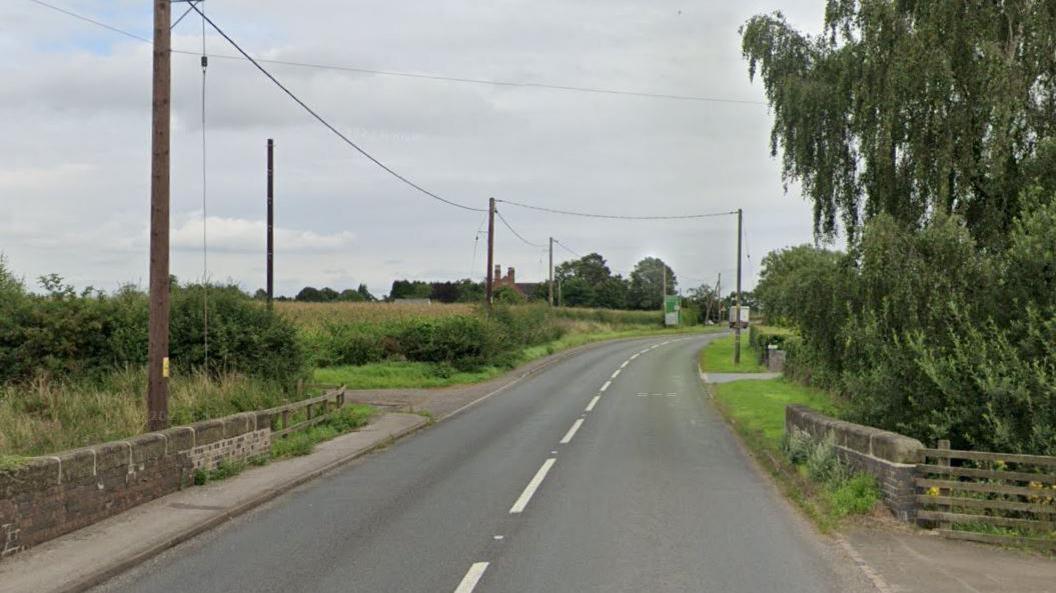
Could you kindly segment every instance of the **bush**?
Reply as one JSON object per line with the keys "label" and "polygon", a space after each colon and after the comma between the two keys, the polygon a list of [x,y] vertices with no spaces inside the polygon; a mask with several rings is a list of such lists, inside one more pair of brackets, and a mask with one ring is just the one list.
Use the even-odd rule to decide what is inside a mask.
{"label": "bush", "polygon": [[[147,355],[148,304],[146,295],[131,287],[123,287],[110,296],[88,288],[78,294],[55,275],[40,278],[45,295],[30,294],[8,271],[4,262],[0,260],[0,382],[29,379],[39,374],[79,377],[101,377],[117,369],[145,364]],[[174,283],[171,300],[170,333],[170,357],[176,369],[183,372],[207,367],[211,373],[236,372],[264,378],[292,382],[305,371],[303,355],[294,327],[233,286],[208,286],[210,357],[206,366],[204,340],[204,287],[200,285],[181,287]]]}
{"label": "bush", "polygon": [[468,368],[485,364],[492,361],[510,344],[510,339],[504,337],[495,322],[481,317],[460,316],[424,321],[406,325],[397,337],[398,347],[407,360],[423,362],[448,363],[461,368]]}

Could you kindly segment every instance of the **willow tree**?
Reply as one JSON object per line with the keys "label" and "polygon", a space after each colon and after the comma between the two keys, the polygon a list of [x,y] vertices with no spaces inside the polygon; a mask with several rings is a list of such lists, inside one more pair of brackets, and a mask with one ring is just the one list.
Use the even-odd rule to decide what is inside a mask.
{"label": "willow tree", "polygon": [[939,211],[960,214],[977,241],[987,247],[1001,247],[1019,208],[1022,189],[1037,184],[1056,191],[1056,140],[1056,2],[1024,0],[828,0],[822,34],[813,36],[793,29],[780,12],[751,18],[740,31],[751,78],[761,77],[774,119],[770,146],[773,156],[781,156],[783,179],[798,181],[814,207],[814,230],[818,238],[831,238],[841,225],[852,240],[863,221],[884,211],[906,226],[919,227]]}

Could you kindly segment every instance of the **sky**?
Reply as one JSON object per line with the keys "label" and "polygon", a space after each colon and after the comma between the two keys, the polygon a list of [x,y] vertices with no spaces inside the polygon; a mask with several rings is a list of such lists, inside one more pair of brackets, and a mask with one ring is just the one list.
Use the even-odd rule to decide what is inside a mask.
{"label": "sky", "polygon": [[[794,183],[785,191],[778,162],[768,154],[771,119],[760,84],[749,81],[737,30],[750,16],[780,9],[795,26],[816,32],[824,15],[824,1],[502,0],[487,3],[447,0],[420,2],[206,0],[206,14],[252,55],[272,59],[457,77],[564,85],[748,101],[740,103],[695,101],[456,82],[269,64],[266,68],[331,123],[393,169],[440,196],[482,209],[490,197],[552,208],[632,216],[744,211],[745,243],[744,287],[752,287],[767,251],[812,241],[811,209]],[[276,293],[291,296],[304,286],[352,288],[363,282],[376,294],[386,294],[394,279],[432,280],[481,279],[485,269],[484,214],[451,207],[414,191],[358,154],[308,115],[246,61],[212,58],[206,78],[206,189],[203,209],[201,69],[198,56],[175,54],[173,58],[172,194],[172,273],[182,280],[232,281],[251,293],[265,283],[265,139],[276,142]],[[112,290],[123,284],[147,285],[150,182],[151,46],[24,0],[4,0],[0,10],[0,250],[12,270],[32,285],[40,275],[57,273],[76,286]],[[554,262],[597,251],[615,271],[627,274],[642,256],[659,256],[673,268],[683,290],[722,278],[724,292],[733,286],[736,266],[736,217],[730,216],[678,221],[623,221],[569,217],[500,204],[498,209],[524,238],[545,248],[526,245],[496,221],[495,262],[516,269],[519,282],[545,279],[547,237],[560,240]],[[53,4],[150,39],[152,32],[151,3],[144,0],[47,0]],[[192,12],[173,31],[173,48],[201,52],[202,21]],[[210,55],[236,52],[211,29],[204,40]],[[203,211],[208,249],[203,259]]]}

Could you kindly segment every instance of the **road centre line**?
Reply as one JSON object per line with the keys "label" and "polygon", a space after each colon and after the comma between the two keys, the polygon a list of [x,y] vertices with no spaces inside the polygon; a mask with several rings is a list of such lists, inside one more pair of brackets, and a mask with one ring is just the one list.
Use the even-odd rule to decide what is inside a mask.
{"label": "road centre line", "polygon": [[622,363],[620,367],[622,369],[626,367],[629,363],[631,361],[627,360]]}
{"label": "road centre line", "polygon": [[600,399],[600,395],[595,395],[591,401],[589,403],[585,409],[585,411],[589,412],[592,411],[599,400]]}
{"label": "road centre line", "polygon": [[455,593],[471,593],[475,588],[489,564],[488,562],[477,562],[471,566],[454,592]]}
{"label": "road centre line", "polygon": [[642,352],[640,352],[633,354],[630,358],[630,360],[633,360],[639,357],[641,353]]}
{"label": "road centre line", "polygon": [[582,418],[576,420],[565,435],[559,442],[559,444],[568,444],[572,439],[581,426],[583,422]]}
{"label": "road centre line", "polygon": [[605,382],[600,389],[601,393],[602,392],[606,391],[611,384],[611,380]]}
{"label": "road centre line", "polygon": [[509,513],[514,514],[523,512],[528,503],[556,461],[556,458],[548,458],[540,468],[511,508]]}
{"label": "road centre line", "polygon": [[618,369],[611,375],[611,379],[614,379],[620,374],[621,370],[619,369]]}

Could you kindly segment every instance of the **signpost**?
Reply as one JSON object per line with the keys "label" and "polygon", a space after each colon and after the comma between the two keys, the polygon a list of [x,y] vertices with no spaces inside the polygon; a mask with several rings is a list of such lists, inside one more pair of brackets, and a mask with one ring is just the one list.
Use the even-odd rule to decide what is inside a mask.
{"label": "signpost", "polygon": [[664,320],[666,326],[678,326],[680,319],[680,304],[681,298],[677,295],[665,295],[664,304]]}

